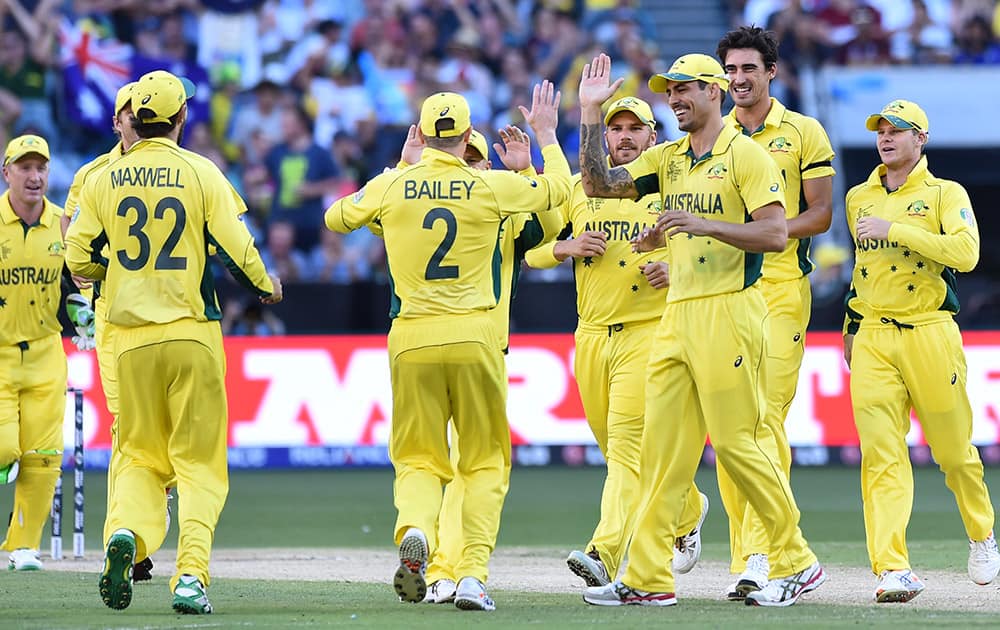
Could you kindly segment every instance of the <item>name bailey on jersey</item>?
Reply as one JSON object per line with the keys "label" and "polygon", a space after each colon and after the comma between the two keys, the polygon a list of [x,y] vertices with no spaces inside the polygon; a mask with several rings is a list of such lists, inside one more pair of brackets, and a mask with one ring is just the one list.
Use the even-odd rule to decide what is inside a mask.
{"label": "name bailey on jersey", "polygon": [[472,180],[452,180],[447,182],[439,181],[426,181],[404,180],[404,199],[452,199],[471,199],[471,192],[476,182]]}
{"label": "name bailey on jersey", "polygon": [[133,186],[167,188],[184,188],[180,181],[180,169],[164,167],[131,166],[110,171],[112,189],[124,186]]}

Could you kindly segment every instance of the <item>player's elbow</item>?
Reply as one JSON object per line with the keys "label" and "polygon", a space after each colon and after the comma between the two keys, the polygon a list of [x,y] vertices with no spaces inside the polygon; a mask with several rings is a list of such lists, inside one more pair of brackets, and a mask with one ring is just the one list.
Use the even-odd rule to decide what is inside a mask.
{"label": "player's elbow", "polygon": [[762,252],[782,252],[786,248],[788,239],[787,223],[782,217],[780,220],[770,221],[762,245]]}
{"label": "player's elbow", "polygon": [[975,250],[960,259],[955,267],[956,271],[964,273],[970,272],[977,266],[979,259],[979,254],[978,250]]}

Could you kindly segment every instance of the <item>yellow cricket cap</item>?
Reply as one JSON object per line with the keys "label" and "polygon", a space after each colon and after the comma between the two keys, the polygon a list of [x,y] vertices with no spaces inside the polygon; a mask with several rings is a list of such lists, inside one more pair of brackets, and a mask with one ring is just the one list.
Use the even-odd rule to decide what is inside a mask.
{"label": "yellow cricket cap", "polygon": [[904,100],[893,100],[882,109],[880,113],[870,115],[866,120],[866,128],[871,131],[878,131],[879,120],[883,118],[898,129],[912,129],[929,132],[929,121],[925,112],[915,102]]}
{"label": "yellow cricket cap", "polygon": [[42,157],[46,160],[50,160],[50,153],[47,141],[42,137],[35,135],[22,135],[11,140],[8,144],[5,151],[3,165],[15,162],[30,154],[36,154]]}
{"label": "yellow cricket cap", "polygon": [[702,81],[718,84],[723,90],[728,90],[729,82],[728,78],[719,62],[714,58],[708,55],[695,53],[681,56],[672,64],[668,72],[655,75],[649,79],[648,84],[651,91],[661,93],[666,91],[668,82],[679,82]]}
{"label": "yellow cricket cap", "polygon": [[191,81],[185,78],[176,76],[166,71],[156,70],[146,74],[133,84],[131,99],[133,113],[143,124],[158,123],[170,123],[169,119],[179,111],[186,100],[190,99],[195,93],[195,86]]}
{"label": "yellow cricket cap", "polygon": [[125,106],[131,103],[132,90],[136,83],[134,82],[130,82],[121,87],[116,93],[115,104],[115,108],[114,112],[116,116],[120,113]]}
{"label": "yellow cricket cap", "polygon": [[610,120],[618,113],[625,111],[631,112],[644,124],[648,125],[651,129],[655,129],[656,122],[653,115],[651,108],[648,103],[641,99],[629,96],[620,99],[614,102],[609,108],[604,118],[605,125],[609,124]]}
{"label": "yellow cricket cap", "polygon": [[454,137],[462,134],[471,127],[471,116],[469,107],[465,98],[458,94],[449,92],[440,92],[427,97],[422,105],[420,119],[420,130],[427,137]]}
{"label": "yellow cricket cap", "polygon": [[479,132],[473,129],[470,136],[469,146],[478,151],[482,159],[489,159],[489,150],[486,138]]}

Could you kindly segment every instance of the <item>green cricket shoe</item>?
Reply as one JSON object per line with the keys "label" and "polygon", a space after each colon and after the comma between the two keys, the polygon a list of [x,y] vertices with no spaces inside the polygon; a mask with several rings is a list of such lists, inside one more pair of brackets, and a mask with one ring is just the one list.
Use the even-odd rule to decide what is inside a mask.
{"label": "green cricket shoe", "polygon": [[133,582],[132,577],[136,546],[134,537],[125,530],[120,530],[110,537],[106,550],[104,568],[99,581],[99,589],[102,600],[107,607],[117,610],[122,610],[128,607],[132,601]]}
{"label": "green cricket shoe", "polygon": [[207,593],[205,588],[197,577],[185,574],[180,577],[174,591],[174,597],[172,607],[175,612],[182,614],[210,614],[213,610],[212,606],[207,597]]}
{"label": "green cricket shoe", "polygon": [[0,485],[12,483],[16,480],[19,470],[19,462],[16,460],[4,467],[0,467]]}

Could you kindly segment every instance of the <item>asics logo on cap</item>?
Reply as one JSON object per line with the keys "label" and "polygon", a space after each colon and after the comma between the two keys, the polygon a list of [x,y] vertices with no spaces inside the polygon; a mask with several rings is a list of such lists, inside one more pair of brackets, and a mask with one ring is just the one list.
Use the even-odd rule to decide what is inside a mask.
{"label": "asics logo on cap", "polygon": [[141,105],[142,103],[143,105],[148,104],[151,99],[151,95],[147,94],[141,101]]}
{"label": "asics logo on cap", "polygon": [[450,109],[450,107],[445,107],[440,113],[439,111],[439,117],[443,117],[447,115]]}

